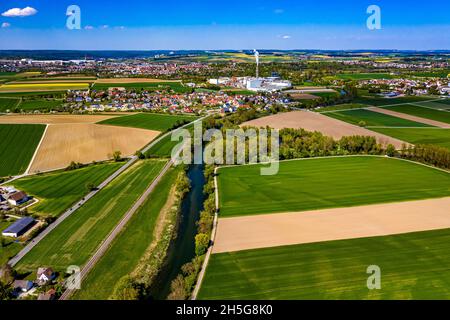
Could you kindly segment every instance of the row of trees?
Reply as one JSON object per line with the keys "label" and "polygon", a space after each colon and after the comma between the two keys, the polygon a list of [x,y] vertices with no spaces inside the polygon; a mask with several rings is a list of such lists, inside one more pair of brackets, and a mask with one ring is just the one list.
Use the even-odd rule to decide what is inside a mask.
{"label": "row of trees", "polygon": [[441,168],[445,169],[450,170],[450,152],[447,148],[431,145],[419,145],[411,146],[403,145],[399,153],[395,153],[400,157],[406,159],[420,162]]}

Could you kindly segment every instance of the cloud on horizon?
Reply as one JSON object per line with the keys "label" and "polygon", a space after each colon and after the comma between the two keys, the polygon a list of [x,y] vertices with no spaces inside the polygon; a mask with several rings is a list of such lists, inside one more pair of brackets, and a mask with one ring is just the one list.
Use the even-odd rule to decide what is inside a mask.
{"label": "cloud on horizon", "polygon": [[23,17],[32,16],[36,14],[37,14],[38,11],[35,9],[31,7],[26,7],[22,9],[18,8],[13,8],[8,10],[3,13],[2,12],[2,16],[7,17]]}
{"label": "cloud on horizon", "polygon": [[12,25],[11,24],[7,22],[3,22],[1,25],[1,28],[8,28]]}

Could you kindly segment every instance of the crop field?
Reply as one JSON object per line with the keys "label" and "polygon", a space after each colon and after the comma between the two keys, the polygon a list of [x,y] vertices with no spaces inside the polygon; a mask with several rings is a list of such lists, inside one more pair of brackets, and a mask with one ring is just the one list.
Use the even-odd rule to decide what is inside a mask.
{"label": "crop field", "polygon": [[371,128],[371,130],[402,140],[408,142],[412,144],[428,144],[435,145],[447,148],[450,150],[450,129],[423,128],[419,129],[409,128]]}
{"label": "crop field", "polygon": [[[18,243],[14,242],[14,240],[10,238],[6,238],[5,246],[0,246],[0,265],[4,265],[9,259],[13,257],[22,249],[22,245]],[[14,221],[15,220],[11,221],[1,220],[0,218],[0,233],[11,225]]]}
{"label": "crop field", "polygon": [[361,80],[380,79],[391,79],[395,78],[391,75],[387,73],[356,73],[354,74],[339,74],[338,73],[337,78],[344,80]]}
{"label": "crop field", "polygon": [[[450,280],[448,243],[450,239],[450,229],[430,231],[398,235],[307,244],[243,251],[232,253],[215,254],[211,258],[198,299],[229,299],[233,300],[250,299],[326,299],[338,300],[393,299],[450,299],[450,289],[448,284]],[[366,283],[369,276],[366,272],[368,266],[376,264],[382,269],[382,290],[368,290]]]}
{"label": "crop field", "polygon": [[350,123],[355,125],[359,125],[362,121],[366,126],[407,127],[430,127],[429,125],[400,118],[376,112],[368,110],[360,109],[355,110],[339,111],[326,113],[327,116]]}
{"label": "crop field", "polygon": [[320,113],[324,112],[337,111],[355,109],[360,109],[367,108],[368,106],[364,104],[340,104],[338,105],[330,106],[319,108],[314,111],[316,111]]}
{"label": "crop field", "polygon": [[403,105],[399,106],[395,106],[387,107],[384,108],[393,111],[407,114],[423,118],[442,122],[450,124],[450,112],[430,109],[412,105]]}
{"label": "crop field", "polygon": [[0,161],[0,177],[19,174],[24,172],[27,168],[32,158],[45,130],[45,125],[29,125],[7,124],[0,124],[0,152],[1,156]]}
{"label": "crop field", "polygon": [[6,112],[6,110],[10,110],[11,111],[15,109],[18,105],[20,101],[19,99],[9,98],[0,98],[0,112]]}
{"label": "crop field", "polygon": [[255,165],[232,167],[226,167],[219,170],[219,192],[221,216],[226,217],[285,212],[294,212],[329,208],[357,206],[361,205],[443,197],[450,195],[450,174],[414,163],[389,158],[359,156],[302,160],[280,162],[279,174],[271,176],[260,176],[261,165]]}
{"label": "crop field", "polygon": [[40,201],[28,209],[29,212],[43,216],[48,216],[57,217],[73,204],[89,192],[87,185],[91,182],[95,187],[102,182],[122,165],[122,163],[105,163],[107,164],[92,165],[85,168],[64,172],[64,171],[35,176],[26,177],[15,181],[11,184],[17,188],[38,199]]}
{"label": "crop field", "polygon": [[29,83],[11,84],[7,84],[0,86],[0,92],[12,93],[15,92],[35,92],[46,91],[77,90],[81,90],[88,89],[89,85],[88,83],[47,83]]}
{"label": "crop field", "polygon": [[440,110],[450,111],[450,99],[446,99],[448,100],[443,100],[427,102],[415,103],[415,105],[422,106],[428,108],[430,108]]}
{"label": "crop field", "polygon": [[58,100],[51,100],[40,99],[36,100],[28,100],[22,101],[18,107],[18,108],[26,111],[39,110],[49,110],[56,107],[60,106],[64,103],[63,102]]}
{"label": "crop field", "polygon": [[88,202],[75,213],[65,220],[54,230],[49,234],[30,252],[18,263],[17,269],[23,271],[33,271],[42,265],[50,266],[59,271],[65,271],[68,266],[73,265],[83,266],[101,243],[122,218],[129,208],[134,204],[163,168],[165,161],[150,161],[141,161],[130,168]]}
{"label": "crop field", "polygon": [[383,106],[401,104],[421,102],[427,101],[431,100],[430,97],[421,97],[413,96],[393,98],[387,98],[375,96],[367,96],[363,95],[353,99],[353,103],[357,103],[375,106]]}
{"label": "crop field", "polygon": [[90,272],[83,282],[82,286],[82,290],[78,291],[72,298],[76,300],[107,300],[114,291],[116,285],[122,277],[126,276],[132,273],[138,264],[140,260],[154,240],[154,236],[155,226],[161,211],[166,203],[168,199],[170,191],[177,177],[179,170],[172,168],[164,177],[140,209],[135,214],[123,230],[114,241],[109,249]]}
{"label": "crop field", "polygon": [[122,88],[138,90],[148,90],[152,91],[163,90],[167,90],[169,89],[177,93],[191,92],[193,88],[183,86],[180,82],[167,82],[163,81],[159,82],[140,82],[137,78],[136,82],[125,82],[109,83],[111,82],[105,83],[94,83],[92,90],[107,90],[110,88]]}
{"label": "crop field", "polygon": [[63,98],[66,93],[66,91],[62,90],[57,90],[55,91],[39,91],[17,92],[4,92],[0,91],[0,98],[19,98],[23,97],[44,98]]}
{"label": "crop field", "polygon": [[128,127],[159,131],[162,132],[168,131],[176,125],[181,123],[185,121],[188,122],[194,121],[197,117],[190,116],[168,115],[162,114],[142,113],[137,114],[114,118],[99,122],[99,124]]}

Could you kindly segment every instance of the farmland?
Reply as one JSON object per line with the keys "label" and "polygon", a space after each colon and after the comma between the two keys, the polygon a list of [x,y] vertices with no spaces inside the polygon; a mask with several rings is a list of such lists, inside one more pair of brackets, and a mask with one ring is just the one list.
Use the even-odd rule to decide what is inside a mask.
{"label": "farmland", "polygon": [[402,105],[400,106],[394,106],[386,107],[384,108],[393,111],[407,114],[423,118],[429,119],[446,123],[450,123],[450,112],[430,109],[431,108],[427,108],[411,105]]}
{"label": "farmland", "polygon": [[77,291],[72,299],[81,300],[87,299],[94,300],[107,300],[113,292],[114,288],[121,278],[132,273],[138,264],[141,258],[155,239],[154,233],[156,224],[161,211],[168,199],[170,191],[179,172],[177,169],[171,169],[164,177],[140,209],[135,214],[115,240],[109,249],[84,280],[81,291]]}
{"label": "farmland", "polygon": [[361,80],[380,79],[391,79],[395,78],[391,75],[386,73],[355,73],[353,74],[339,74],[338,73],[337,78],[344,80]]}
{"label": "farmland", "polygon": [[163,132],[167,131],[171,129],[176,125],[178,125],[184,122],[189,122],[193,121],[197,118],[190,116],[166,115],[162,114],[140,113],[141,114],[130,115],[106,120],[99,123],[100,124],[129,127],[138,128]]}
{"label": "farmland", "polygon": [[138,91],[143,90],[156,91],[167,90],[171,90],[177,93],[191,92],[193,88],[185,87],[179,82],[139,82],[139,79],[136,79],[136,82],[121,82],[113,83],[115,82],[101,83],[98,82],[93,85],[92,90],[107,90],[110,88],[125,88],[131,90],[136,90]]}
{"label": "farmland", "polygon": [[18,105],[20,101],[19,99],[9,98],[0,98],[0,112],[6,112],[6,110],[14,110]]}
{"label": "farmland", "polygon": [[439,146],[444,147],[450,149],[450,129],[423,128],[371,128],[371,130],[405,141],[414,144],[430,144]]}
{"label": "farmland", "polygon": [[293,212],[329,208],[355,206],[361,205],[442,197],[450,195],[450,175],[446,173],[416,164],[399,160],[379,157],[361,157],[332,158],[301,160],[280,162],[280,169],[278,174],[273,176],[260,176],[261,165],[255,165],[223,168],[219,170],[219,192],[221,216],[225,217],[283,212]]}
{"label": "farmland", "polygon": [[160,161],[141,161],[130,168],[97,194],[94,198],[61,223],[58,227],[49,234],[30,252],[23,258],[17,266],[18,270],[32,271],[43,265],[51,266],[57,270],[64,271],[69,265],[77,265],[82,266],[89,258],[100,244],[117,224],[124,215],[151,183],[161,170],[166,162]]}
{"label": "farmland", "polygon": [[343,111],[332,112],[326,113],[326,115],[334,118],[340,120],[356,125],[358,125],[362,122],[367,126],[375,126],[398,127],[429,127],[429,125],[408,120],[368,110],[360,109]]}
{"label": "farmland", "polygon": [[50,91],[73,90],[79,90],[88,89],[89,85],[88,83],[49,83],[43,82],[41,83],[20,83],[16,84],[12,83],[0,86],[0,92],[10,93],[29,92]]}
{"label": "farmland", "polygon": [[[218,254],[212,255],[200,293],[199,299],[385,299],[450,299],[450,290],[447,284],[450,280],[448,243],[450,239],[450,229],[370,238],[325,242]],[[367,267],[374,264],[378,265],[382,271],[382,290],[367,290]]]}
{"label": "farmland", "polygon": [[367,96],[360,93],[360,96],[352,100],[355,103],[364,104],[368,105],[377,106],[383,106],[401,104],[421,102],[428,101],[432,99],[429,97],[411,96],[392,98],[387,98],[376,96]]}
{"label": "farmland", "polygon": [[450,111],[450,99],[446,99],[446,100],[433,101],[429,102],[425,102],[415,103],[415,105],[440,110],[445,110]]}
{"label": "farmland", "polygon": [[102,182],[122,165],[121,163],[108,163],[104,164],[94,165],[72,171],[51,173],[37,176],[33,176],[27,177],[17,180],[12,183],[15,187],[26,192],[30,195],[39,199],[38,203],[29,208],[29,212],[43,216],[49,216],[56,217],[63,213],[67,208],[80,199],[89,192],[87,185],[92,183],[95,187]]}
{"label": "farmland", "polygon": [[324,112],[337,111],[353,109],[359,109],[366,108],[369,106],[362,104],[340,104],[336,105],[319,108],[321,109],[316,109],[316,111],[320,113]]}
{"label": "farmland", "polygon": [[49,110],[56,107],[60,106],[64,103],[62,101],[54,100],[50,100],[39,99],[35,100],[26,100],[22,101],[18,107],[20,109],[25,111],[42,110]]}
{"label": "farmland", "polygon": [[0,124],[0,154],[2,155],[0,161],[0,177],[19,174],[24,172],[27,168],[29,164],[45,130],[45,125],[30,125],[8,124]]}

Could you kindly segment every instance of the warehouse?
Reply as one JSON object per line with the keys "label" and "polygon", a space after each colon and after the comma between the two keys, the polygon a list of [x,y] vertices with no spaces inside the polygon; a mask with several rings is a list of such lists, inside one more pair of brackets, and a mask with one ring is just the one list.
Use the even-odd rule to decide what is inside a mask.
{"label": "warehouse", "polygon": [[10,237],[17,238],[24,234],[26,232],[34,225],[36,221],[33,218],[29,217],[25,217],[20,219],[14,223],[2,232],[2,235],[6,237]]}

